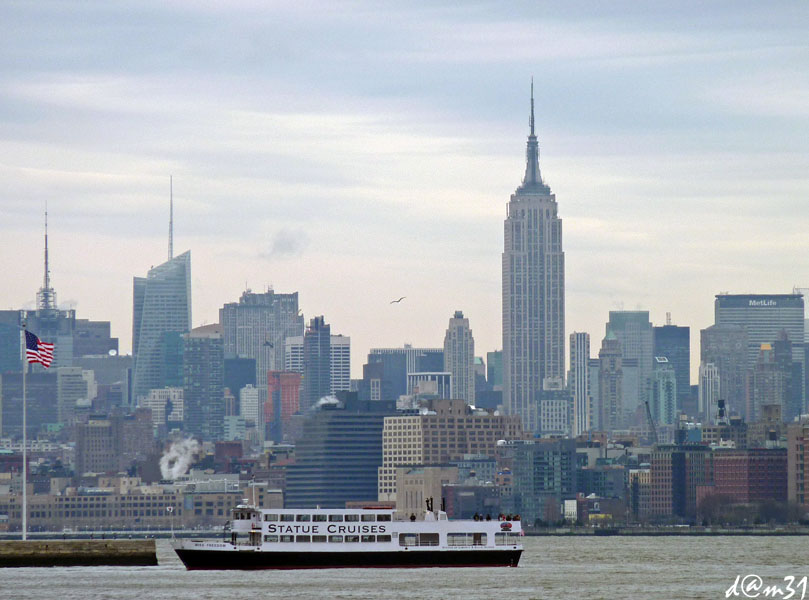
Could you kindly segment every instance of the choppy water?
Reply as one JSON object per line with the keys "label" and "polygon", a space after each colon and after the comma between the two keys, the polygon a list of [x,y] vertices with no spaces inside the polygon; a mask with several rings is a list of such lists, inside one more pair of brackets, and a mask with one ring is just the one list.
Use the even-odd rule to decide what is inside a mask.
{"label": "choppy water", "polygon": [[[303,571],[219,572],[187,572],[165,540],[158,541],[159,567],[113,567],[0,569],[0,599],[106,599],[171,600],[256,598],[262,600],[276,598],[381,599],[411,598],[415,600],[458,598],[465,600],[484,598],[555,599],[560,598],[613,599],[721,599],[738,575],[757,574],[768,584],[782,584],[786,575],[809,576],[809,540],[801,537],[725,537],[584,538],[526,537],[523,557],[519,568],[370,570],[356,569]],[[802,598],[800,587],[793,598]]]}

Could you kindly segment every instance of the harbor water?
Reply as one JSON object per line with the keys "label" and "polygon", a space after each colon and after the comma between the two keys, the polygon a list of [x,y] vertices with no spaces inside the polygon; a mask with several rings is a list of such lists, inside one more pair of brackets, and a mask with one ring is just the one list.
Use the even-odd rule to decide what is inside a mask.
{"label": "harbor water", "polygon": [[[795,576],[793,598],[809,597],[799,583],[809,572],[806,537],[526,537],[524,555],[518,568],[364,569],[241,572],[237,571],[187,572],[165,540],[158,540],[158,567],[96,567],[0,569],[0,588],[5,599],[34,600],[53,598],[60,600],[115,599],[177,600],[262,598],[394,599],[409,598],[416,600],[457,598],[467,600],[482,598],[557,599],[561,598],[614,599],[723,599],[738,577],[753,585],[757,576],[763,584],[785,587],[784,577]],[[749,597],[764,597],[750,588]],[[740,590],[736,597],[745,597]]]}

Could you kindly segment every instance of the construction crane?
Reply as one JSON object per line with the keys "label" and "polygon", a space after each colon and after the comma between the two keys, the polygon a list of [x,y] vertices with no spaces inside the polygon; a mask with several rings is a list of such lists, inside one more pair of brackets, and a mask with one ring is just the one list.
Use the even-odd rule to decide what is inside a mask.
{"label": "construction crane", "polygon": [[647,419],[651,434],[651,440],[653,445],[658,444],[658,437],[654,421],[651,412],[648,400],[645,403]]}

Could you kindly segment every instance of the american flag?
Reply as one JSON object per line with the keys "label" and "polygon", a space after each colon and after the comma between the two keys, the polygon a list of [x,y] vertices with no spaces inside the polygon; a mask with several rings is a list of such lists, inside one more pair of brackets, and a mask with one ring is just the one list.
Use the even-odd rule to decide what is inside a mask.
{"label": "american flag", "polygon": [[43,342],[35,335],[25,330],[26,346],[26,357],[28,363],[41,363],[46,369],[51,365],[53,358],[54,344]]}

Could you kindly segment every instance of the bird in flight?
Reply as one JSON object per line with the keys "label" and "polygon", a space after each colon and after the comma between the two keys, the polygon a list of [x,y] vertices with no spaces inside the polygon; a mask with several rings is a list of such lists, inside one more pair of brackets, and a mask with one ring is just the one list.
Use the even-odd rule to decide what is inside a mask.
{"label": "bird in flight", "polygon": [[405,296],[403,296],[395,300],[392,300],[390,303],[390,304],[399,303],[404,299],[407,297]]}

